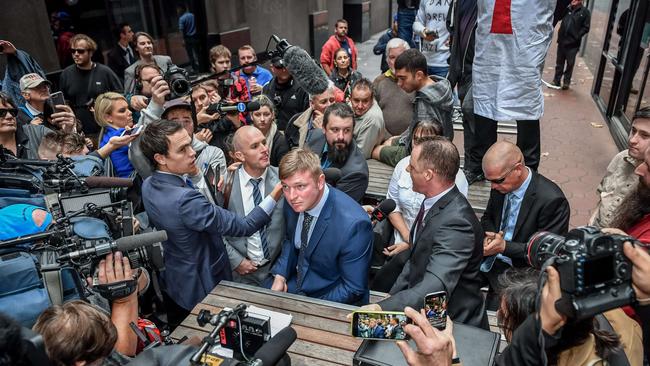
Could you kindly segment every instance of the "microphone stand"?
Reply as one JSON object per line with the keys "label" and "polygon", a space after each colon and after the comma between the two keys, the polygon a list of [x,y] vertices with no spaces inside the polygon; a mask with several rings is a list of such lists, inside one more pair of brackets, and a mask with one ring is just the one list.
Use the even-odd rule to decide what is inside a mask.
{"label": "microphone stand", "polygon": [[219,333],[229,320],[239,317],[241,313],[245,311],[247,305],[243,304],[239,304],[234,310],[222,310],[216,315],[210,317],[210,313],[207,309],[202,309],[197,317],[198,325],[203,326],[209,323],[215,326],[208,336],[204,338],[199,350],[193,354],[190,360],[191,365],[201,365],[201,360],[203,356],[207,351],[209,347],[214,345],[217,341]]}

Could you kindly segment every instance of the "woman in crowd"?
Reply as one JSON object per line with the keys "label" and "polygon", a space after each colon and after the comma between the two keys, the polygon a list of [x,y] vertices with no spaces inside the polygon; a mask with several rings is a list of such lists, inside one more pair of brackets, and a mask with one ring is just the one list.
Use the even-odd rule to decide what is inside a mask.
{"label": "woman in crowd", "polygon": [[25,159],[39,159],[38,150],[43,136],[52,131],[41,125],[29,124],[18,126],[16,118],[18,114],[18,109],[9,95],[0,91],[0,146],[6,151],[18,158]]}
{"label": "woman in crowd", "polygon": [[[567,366],[574,365],[620,364],[612,361],[611,357],[612,353],[620,349],[624,351],[623,355],[627,357],[628,365],[641,365],[643,361],[643,351],[641,329],[638,323],[624,313],[619,307],[602,314],[614,332],[603,329],[594,316],[578,321],[568,321],[554,336],[553,342],[546,337],[546,355],[549,365]],[[540,291],[538,287],[539,271],[528,268],[521,270],[510,270],[500,276],[501,286],[501,300],[500,307],[497,313],[497,321],[509,344],[512,340],[515,330],[532,314],[536,312],[536,299]]]}
{"label": "woman in crowd", "polygon": [[330,78],[334,83],[337,88],[344,92],[345,101],[349,100],[352,85],[358,80],[362,78],[362,74],[359,72],[351,68],[350,58],[348,52],[343,48],[341,48],[335,52],[335,56],[334,67],[330,75]]}
{"label": "woman in crowd", "polygon": [[275,108],[273,102],[265,95],[260,95],[252,99],[260,104],[260,109],[251,113],[253,125],[259,129],[266,137],[266,144],[269,150],[270,165],[278,167],[281,159],[289,150],[286,140],[283,135],[283,134],[277,127],[275,119]]}
{"label": "woman in crowd", "polygon": [[[125,97],[120,94],[112,92],[108,92],[98,96],[94,105],[94,115],[97,122],[103,129],[100,138],[99,147],[106,145],[113,136],[120,136],[126,129],[130,129],[133,125],[132,113],[129,108]],[[110,157],[114,170],[116,176],[126,178],[130,176],[134,169],[129,160],[128,153],[128,146],[123,146],[112,152]]]}
{"label": "woman in crowd", "polygon": [[125,70],[124,80],[125,94],[133,94],[135,90],[135,71],[138,66],[142,64],[156,64],[161,70],[164,75],[171,66],[174,66],[170,57],[165,55],[154,55],[154,41],[152,36],[145,32],[139,32],[135,34],[136,50],[140,59],[134,63]]}
{"label": "woman in crowd", "polygon": [[[407,170],[410,159],[410,155],[399,161],[394,170],[388,187],[387,198],[395,201],[397,207],[388,217],[390,223],[394,229],[394,243],[384,249],[384,254],[391,258],[378,273],[371,285],[372,290],[388,292],[397,278],[409,257],[410,241],[409,234],[425,195],[413,191],[413,185],[410,174]],[[436,121],[420,121],[416,126],[413,133],[413,145],[419,144],[423,138],[442,135],[442,125]],[[460,168],[456,175],[456,186],[466,198],[468,194],[468,183],[463,172]]]}

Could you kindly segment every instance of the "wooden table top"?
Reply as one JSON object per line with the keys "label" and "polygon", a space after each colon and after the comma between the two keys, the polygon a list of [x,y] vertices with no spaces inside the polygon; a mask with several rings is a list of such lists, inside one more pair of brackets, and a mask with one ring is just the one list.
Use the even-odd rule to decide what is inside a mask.
{"label": "wooden table top", "polygon": [[196,336],[203,338],[214,328],[210,324],[203,328],[199,326],[196,320],[196,316],[201,309],[208,309],[214,313],[218,312],[224,307],[233,308],[241,303],[252,305],[278,312],[291,314],[293,318],[291,326],[297,331],[297,339],[289,349],[289,353],[293,365],[351,365],[354,354],[360,345],[361,341],[349,335],[349,323],[346,319],[346,315],[353,311],[356,307],[338,303],[305,297],[298,295],[275,292],[265,288],[261,288],[227,281],[222,281],[206,298],[193,309],[191,314],[172,334],[172,338],[177,340],[185,336],[189,337]]}

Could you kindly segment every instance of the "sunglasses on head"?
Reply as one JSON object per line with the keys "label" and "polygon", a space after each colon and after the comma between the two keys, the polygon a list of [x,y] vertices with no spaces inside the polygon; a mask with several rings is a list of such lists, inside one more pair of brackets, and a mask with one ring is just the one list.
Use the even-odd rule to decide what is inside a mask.
{"label": "sunglasses on head", "polygon": [[7,115],[7,113],[11,115],[12,117],[16,117],[18,113],[18,110],[14,108],[8,108],[10,109],[4,108],[0,108],[0,118],[5,118]]}
{"label": "sunglasses on head", "polygon": [[79,53],[79,54],[83,54],[87,52],[87,49],[74,49],[74,48],[70,50],[72,54]]}

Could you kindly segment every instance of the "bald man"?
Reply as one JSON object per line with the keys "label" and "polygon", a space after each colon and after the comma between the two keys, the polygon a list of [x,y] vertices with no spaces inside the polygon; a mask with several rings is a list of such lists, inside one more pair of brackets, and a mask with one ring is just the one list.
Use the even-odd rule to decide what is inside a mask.
{"label": "bald man", "polygon": [[486,210],[481,219],[481,223],[486,235],[483,242],[484,258],[481,264],[481,273],[485,281],[490,283],[490,292],[488,299],[488,310],[496,310],[495,298],[491,296],[498,287],[497,276],[510,267],[527,267],[526,250],[528,241],[531,235],[539,231],[548,231],[558,234],[565,234],[568,230],[570,214],[569,203],[560,188],[547,178],[525,166],[522,152],[515,144],[501,140],[490,147],[482,160],[482,167],[485,177],[491,184],[491,191]]}
{"label": "bald man", "polygon": [[[240,216],[246,215],[256,207],[263,198],[270,193],[279,180],[277,168],[270,166],[269,150],[266,144],[266,139],[262,132],[253,126],[243,126],[236,131],[233,138],[234,158],[243,163],[225,180],[230,187],[230,194],[228,198],[228,210]],[[271,222],[264,228],[249,237],[224,237],[224,241],[233,273],[233,281],[259,286],[262,285],[281,250],[281,242],[284,237],[285,229],[284,219],[282,213],[284,200],[280,200],[271,215]]]}

